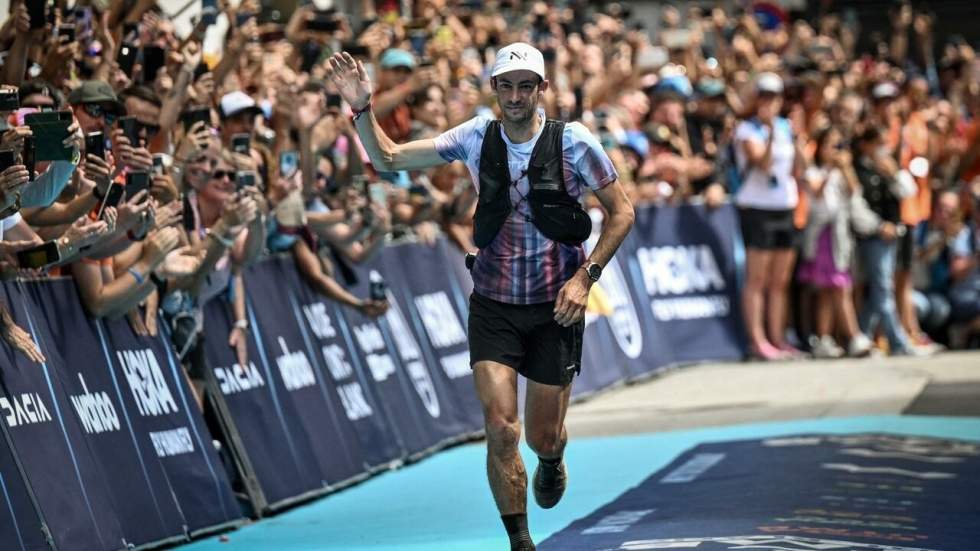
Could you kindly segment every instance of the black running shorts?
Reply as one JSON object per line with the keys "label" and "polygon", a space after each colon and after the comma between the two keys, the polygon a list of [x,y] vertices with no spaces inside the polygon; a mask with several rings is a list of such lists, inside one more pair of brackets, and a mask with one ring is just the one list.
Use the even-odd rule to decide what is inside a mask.
{"label": "black running shorts", "polygon": [[563,327],[554,320],[554,302],[529,305],[505,304],[474,293],[470,296],[469,329],[470,366],[482,361],[492,361],[514,368],[518,373],[535,382],[551,385],[567,386],[581,369],[582,341],[584,330],[584,320],[569,327]]}

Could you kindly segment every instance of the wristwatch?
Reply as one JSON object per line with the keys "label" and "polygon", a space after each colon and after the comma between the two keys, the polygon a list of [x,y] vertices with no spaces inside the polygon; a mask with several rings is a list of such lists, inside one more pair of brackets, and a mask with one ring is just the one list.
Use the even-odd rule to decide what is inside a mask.
{"label": "wristwatch", "polygon": [[591,262],[586,265],[583,268],[592,282],[598,282],[601,276],[602,272],[602,266],[595,262]]}

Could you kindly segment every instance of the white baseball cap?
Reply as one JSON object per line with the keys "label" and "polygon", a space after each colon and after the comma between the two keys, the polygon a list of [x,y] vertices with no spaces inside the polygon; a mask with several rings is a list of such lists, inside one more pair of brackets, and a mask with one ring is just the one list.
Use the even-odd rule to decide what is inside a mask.
{"label": "white baseball cap", "polygon": [[770,72],[763,72],[758,75],[756,79],[755,85],[757,92],[762,92],[776,94],[782,94],[784,89],[783,80],[777,74]]}
{"label": "white baseball cap", "polygon": [[545,72],[545,65],[543,55],[539,50],[527,43],[517,42],[498,50],[490,77],[495,77],[508,72],[519,70],[528,70],[540,76],[542,80],[546,79]]}
{"label": "white baseball cap", "polygon": [[220,101],[220,114],[223,119],[231,117],[246,110],[254,115],[263,114],[262,110],[250,96],[241,91],[233,91],[223,96]]}

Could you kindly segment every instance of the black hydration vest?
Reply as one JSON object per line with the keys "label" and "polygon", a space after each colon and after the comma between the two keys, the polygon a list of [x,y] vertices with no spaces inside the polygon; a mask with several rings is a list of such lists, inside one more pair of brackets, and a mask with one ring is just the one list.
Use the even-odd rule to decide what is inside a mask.
{"label": "black hydration vest", "polygon": [[[548,119],[543,131],[531,154],[527,172],[530,188],[527,198],[531,213],[531,221],[538,230],[550,240],[569,245],[579,245],[590,236],[592,227],[590,217],[577,200],[569,195],[565,188],[562,157],[562,139],[565,122]],[[486,248],[496,236],[513,209],[510,196],[510,187],[517,184],[512,182],[508,164],[507,147],[501,135],[501,122],[495,119],[488,126],[482,145],[479,172],[480,184],[478,201],[474,219],[474,242],[480,248]]]}

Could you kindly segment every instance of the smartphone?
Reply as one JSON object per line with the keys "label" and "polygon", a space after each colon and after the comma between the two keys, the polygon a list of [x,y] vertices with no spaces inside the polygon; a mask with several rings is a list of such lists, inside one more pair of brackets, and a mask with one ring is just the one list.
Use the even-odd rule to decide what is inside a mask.
{"label": "smartphone", "polygon": [[131,116],[118,117],[118,125],[123,130],[124,134],[129,141],[131,146],[136,147],[140,147],[139,128],[139,123],[135,117]]}
{"label": "smartphone", "polygon": [[102,220],[104,212],[107,207],[117,207],[122,199],[125,191],[123,186],[116,182],[112,182],[107,191],[104,199],[99,208],[97,219]]}
{"label": "smartphone", "polygon": [[384,183],[377,182],[368,184],[368,192],[370,200],[375,203],[382,206],[387,205],[387,191]]}
{"label": "smartphone", "polygon": [[[125,188],[127,199],[128,200],[134,197],[143,190],[149,190],[150,186],[150,173],[146,171],[133,171],[126,174],[126,184]],[[146,197],[141,203],[145,202],[150,198],[148,193]]]}
{"label": "smartphone", "polygon": [[49,241],[40,245],[17,252],[18,265],[22,268],[33,269],[37,269],[57,263],[60,259],[60,255],[56,241]]}
{"label": "smartphone", "polygon": [[139,23],[135,22],[128,22],[123,24],[123,38],[128,37],[132,34],[137,33],[139,28]]}
{"label": "smartphone", "polygon": [[26,6],[30,20],[30,29],[43,29],[47,23],[46,10],[47,0],[26,0]]}
{"label": "smartphone", "polygon": [[217,20],[218,12],[217,0],[202,0],[201,4],[202,6],[202,21],[205,25],[210,26],[215,24]]}
{"label": "smartphone", "polygon": [[164,155],[158,153],[152,155],[152,168],[151,172],[153,175],[157,175],[161,176],[164,175]]}
{"label": "smartphone", "polygon": [[195,68],[193,76],[193,81],[195,82],[201,78],[205,74],[210,71],[209,67],[205,62],[200,62]]}
{"label": "smartphone", "polygon": [[255,187],[257,184],[256,176],[254,172],[250,171],[241,171],[236,173],[236,177],[235,181],[236,185],[236,191],[241,192],[246,187]]}
{"label": "smartphone", "polygon": [[23,144],[23,149],[22,153],[23,159],[23,163],[27,168],[29,175],[29,180],[33,181],[35,176],[35,167],[36,163],[35,158],[35,144],[33,136],[25,136]]}
{"label": "smartphone", "polygon": [[142,79],[145,84],[152,84],[155,80],[159,70],[165,65],[165,49],[155,46],[144,46],[142,49],[142,64],[143,72]]}
{"label": "smartphone", "polygon": [[135,45],[127,43],[123,43],[120,48],[116,61],[122,71],[131,78],[138,51]]}
{"label": "smartphone", "polygon": [[412,48],[418,56],[424,55],[428,38],[428,33],[424,30],[413,30],[409,32],[409,40]]}
{"label": "smartphone", "polygon": [[342,51],[345,51],[355,58],[360,57],[364,57],[369,56],[370,52],[368,48],[364,46],[354,43],[347,43],[342,46]]}
{"label": "smartphone", "polygon": [[17,164],[15,151],[11,149],[0,150],[0,173]]}
{"label": "smartphone", "polygon": [[328,110],[339,110],[341,106],[342,102],[342,97],[338,94],[334,94],[326,93],[325,96],[326,106]]}
{"label": "smartphone", "polygon": [[99,131],[86,134],[85,141],[85,151],[86,155],[94,155],[104,159],[106,158],[105,145],[105,140],[103,132]]}
{"label": "smartphone", "polygon": [[0,111],[14,111],[20,108],[19,98],[19,94],[18,90],[0,90]]}
{"label": "smartphone", "polygon": [[249,134],[242,133],[240,134],[236,134],[231,137],[231,148],[233,152],[249,155],[250,145],[250,138]]}
{"label": "smartphone", "polygon": [[199,107],[183,112],[181,118],[185,131],[189,131],[197,122],[204,122],[206,126],[211,126],[211,115],[209,107]]}
{"label": "smartphone", "polygon": [[[73,24],[64,24],[58,26],[57,31],[57,35],[60,42],[74,42],[76,35],[76,26]],[[61,38],[66,36],[66,39]]]}
{"label": "smartphone", "polygon": [[299,162],[300,160],[298,151],[292,150],[294,151],[284,151],[279,153],[279,173],[282,178],[289,178],[293,176],[299,168]]}
{"label": "smartphone", "polygon": [[329,33],[338,30],[340,27],[340,20],[336,15],[317,12],[311,20],[307,21],[306,28],[312,31]]}

